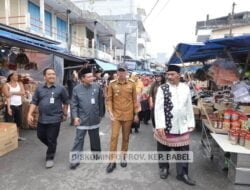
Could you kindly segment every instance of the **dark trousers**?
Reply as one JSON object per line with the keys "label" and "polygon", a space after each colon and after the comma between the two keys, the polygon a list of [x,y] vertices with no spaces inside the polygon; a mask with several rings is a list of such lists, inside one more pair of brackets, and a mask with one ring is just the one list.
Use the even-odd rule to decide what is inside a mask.
{"label": "dark trousers", "polygon": [[46,160],[53,160],[56,152],[57,143],[57,139],[59,134],[60,128],[60,122],[58,123],[46,124],[38,123],[37,131],[37,135],[41,142],[42,142],[48,147],[46,155]]}
{"label": "dark trousers", "polygon": [[131,127],[131,131],[133,129],[135,129],[135,132],[136,130],[137,132],[140,127],[140,121],[136,122],[133,122]]}
{"label": "dark trousers", "polygon": [[9,115],[7,110],[7,106],[6,108],[5,115],[5,121],[8,122],[15,122],[18,128],[19,127],[20,129],[22,122],[22,105],[18,106],[10,106],[10,107],[12,111],[12,115]]}
{"label": "dark trousers", "polygon": [[74,142],[73,149],[72,147],[72,152],[78,152],[83,151],[84,139],[87,132],[88,132],[90,140],[91,151],[101,151],[100,139],[99,132],[99,128],[95,128],[97,129],[84,130],[86,129],[76,129],[76,136]]}
{"label": "dark trousers", "polygon": [[145,125],[146,124],[146,122],[147,124],[150,119],[150,110],[147,110],[139,112],[139,117],[140,121],[143,121]]}
{"label": "dark trousers", "polygon": [[155,127],[155,119],[154,112],[154,108],[152,108],[151,111],[151,119],[153,127],[154,129]]}
{"label": "dark trousers", "polygon": [[[189,145],[180,147],[169,147],[158,142],[157,143],[157,151],[161,151],[170,152],[172,149],[177,152],[180,151],[189,151]],[[188,163],[186,162],[184,163],[176,163],[176,167],[177,175],[182,176],[186,174],[188,175]],[[169,163],[167,162],[159,162],[159,167],[161,168],[165,168],[169,169]]]}

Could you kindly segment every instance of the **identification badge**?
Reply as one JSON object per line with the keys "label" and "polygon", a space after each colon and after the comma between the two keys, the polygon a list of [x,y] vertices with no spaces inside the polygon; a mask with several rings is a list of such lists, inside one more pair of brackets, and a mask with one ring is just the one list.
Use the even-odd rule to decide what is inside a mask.
{"label": "identification badge", "polygon": [[95,104],[95,99],[93,98],[91,98],[91,104]]}
{"label": "identification badge", "polygon": [[54,98],[50,98],[50,104],[54,104],[55,100]]}

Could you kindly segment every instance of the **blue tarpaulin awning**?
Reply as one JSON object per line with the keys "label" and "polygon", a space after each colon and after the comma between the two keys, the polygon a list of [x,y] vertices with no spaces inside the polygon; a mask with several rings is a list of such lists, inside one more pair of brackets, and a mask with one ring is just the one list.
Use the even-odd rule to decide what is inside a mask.
{"label": "blue tarpaulin awning", "polygon": [[131,72],[141,75],[153,75],[153,72],[146,70],[135,70],[131,71]]}
{"label": "blue tarpaulin awning", "polygon": [[107,62],[105,62],[101,60],[97,59],[94,59],[94,61],[95,61],[98,66],[99,64],[99,67],[101,67],[103,71],[116,71],[117,70],[117,66],[118,65]]}
{"label": "blue tarpaulin awning", "polygon": [[56,55],[72,61],[81,62],[85,60],[77,56],[75,56],[71,54],[65,49],[53,44],[40,40],[36,39],[23,35],[12,32],[2,29],[0,29],[0,37],[1,43],[3,43],[14,46],[18,46],[24,48],[37,50],[46,53],[52,53]]}
{"label": "blue tarpaulin awning", "polygon": [[220,57],[221,58],[227,58],[229,53],[234,59],[241,59],[245,57],[250,51],[250,35],[244,35],[242,36],[232,37],[216,39],[209,40],[203,43],[190,44],[186,44],[182,43],[178,44],[175,51],[171,57],[168,63],[169,64],[177,64],[181,63],[181,61],[177,54],[180,56],[183,62],[204,61],[204,60],[213,59]]}
{"label": "blue tarpaulin awning", "polygon": [[180,43],[179,43],[176,48],[176,50],[171,57],[169,61],[169,64],[177,64],[181,62],[181,61],[177,55],[175,54],[178,53],[181,57],[181,58],[183,61],[189,59],[190,55],[191,55],[204,45],[203,43],[190,44]]}

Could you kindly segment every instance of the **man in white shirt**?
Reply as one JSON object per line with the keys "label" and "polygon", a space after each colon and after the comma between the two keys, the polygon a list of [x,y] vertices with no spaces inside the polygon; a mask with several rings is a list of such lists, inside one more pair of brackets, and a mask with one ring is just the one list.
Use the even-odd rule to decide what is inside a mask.
{"label": "man in white shirt", "polygon": [[[157,141],[157,151],[161,152],[164,151],[167,153],[173,149],[177,152],[180,151],[189,151],[190,136],[190,132],[193,131],[195,126],[193,110],[191,99],[191,95],[189,87],[185,84],[180,82],[180,67],[173,65],[168,65],[167,78],[168,82],[164,84],[159,87],[156,95],[155,108],[155,116],[156,130],[154,136]],[[177,179],[189,185],[195,185],[195,181],[189,178],[188,173],[188,163],[187,162],[183,163],[176,163],[177,175]],[[169,163],[166,161],[163,162],[159,160],[160,176],[163,180],[167,178],[169,173]]]}

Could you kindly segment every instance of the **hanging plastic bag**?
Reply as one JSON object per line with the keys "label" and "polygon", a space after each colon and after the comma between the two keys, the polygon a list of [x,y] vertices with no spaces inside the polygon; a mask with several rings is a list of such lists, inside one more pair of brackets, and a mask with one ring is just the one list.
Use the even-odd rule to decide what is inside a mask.
{"label": "hanging plastic bag", "polygon": [[246,103],[250,103],[250,84],[248,84],[244,81],[242,81],[236,84],[231,87],[231,91],[234,96],[234,101],[237,102]]}

